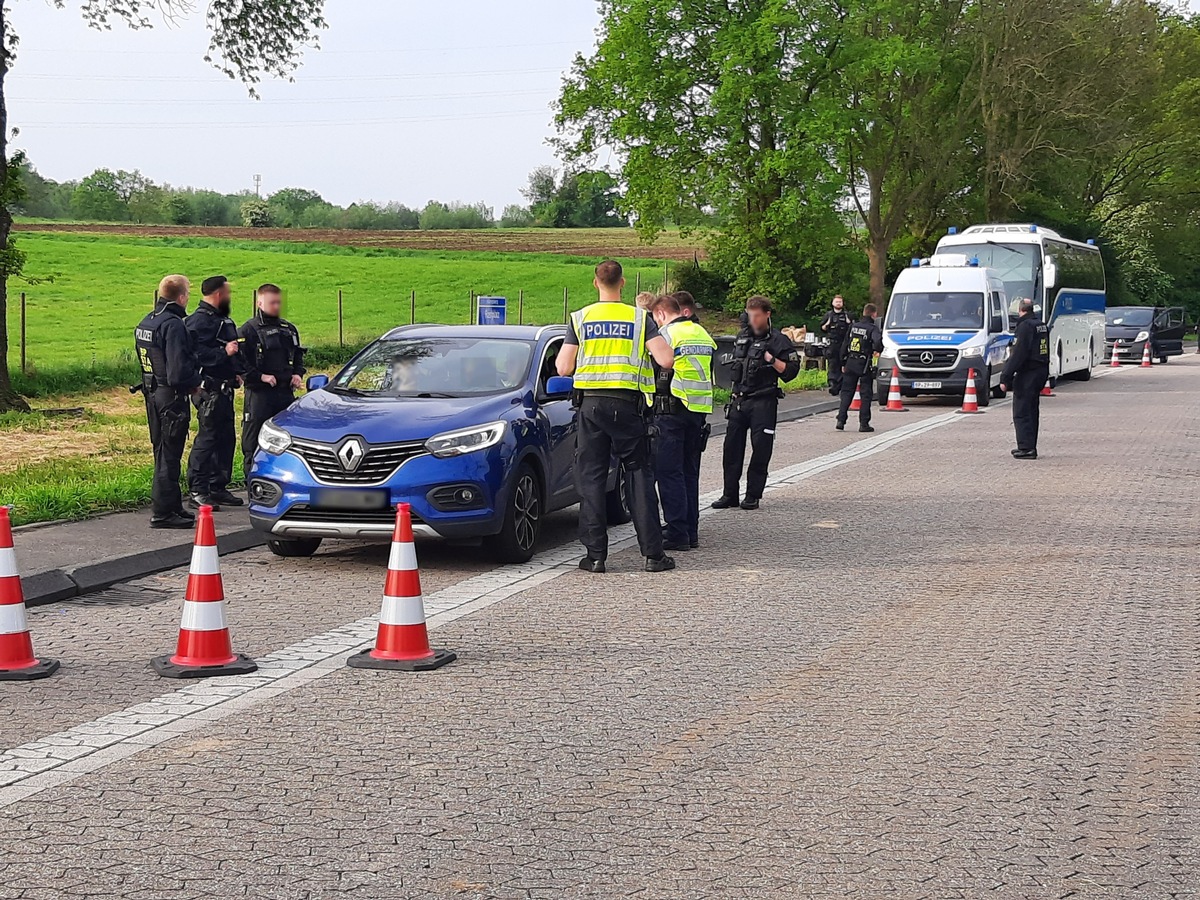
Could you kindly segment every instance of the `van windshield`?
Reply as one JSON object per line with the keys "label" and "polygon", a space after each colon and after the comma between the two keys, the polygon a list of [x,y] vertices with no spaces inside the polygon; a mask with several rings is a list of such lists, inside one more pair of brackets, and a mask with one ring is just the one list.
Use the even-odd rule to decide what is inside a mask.
{"label": "van windshield", "polygon": [[1113,307],[1106,310],[1106,321],[1108,325],[1120,326],[1145,327],[1151,324],[1155,310],[1151,308],[1125,307]]}
{"label": "van windshield", "polygon": [[925,293],[899,293],[893,295],[888,305],[886,325],[888,329],[922,328],[981,329],[984,323],[984,297],[983,293],[958,292],[929,292]]}

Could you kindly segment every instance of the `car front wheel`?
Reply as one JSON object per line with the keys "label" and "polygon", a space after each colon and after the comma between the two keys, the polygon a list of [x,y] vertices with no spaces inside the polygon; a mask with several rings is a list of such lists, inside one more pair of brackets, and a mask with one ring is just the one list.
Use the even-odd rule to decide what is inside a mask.
{"label": "car front wheel", "polygon": [[510,563],[522,563],[531,559],[535,552],[541,529],[543,509],[540,483],[532,467],[524,464],[519,471],[510,495],[502,529],[498,534],[489,538],[490,549],[499,561]]}
{"label": "car front wheel", "polygon": [[285,540],[270,539],[266,542],[269,550],[277,556],[287,558],[305,558],[313,556],[322,544],[322,538],[306,538]]}
{"label": "car front wheel", "polygon": [[632,513],[629,498],[627,474],[623,466],[619,466],[615,487],[606,494],[606,517],[608,525],[613,526],[625,524],[632,520]]}

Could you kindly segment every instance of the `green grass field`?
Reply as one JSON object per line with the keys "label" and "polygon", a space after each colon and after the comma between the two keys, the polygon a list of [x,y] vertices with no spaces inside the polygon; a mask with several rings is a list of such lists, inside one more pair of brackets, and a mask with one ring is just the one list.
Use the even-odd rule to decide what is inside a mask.
{"label": "green grass field", "polygon": [[[524,322],[539,324],[563,322],[563,293],[566,288],[571,310],[593,301],[592,272],[597,259],[550,253],[451,252],[350,247],[292,242],[275,243],[201,238],[153,238],[73,233],[27,233],[18,235],[19,246],[27,255],[26,274],[36,279],[53,279],[30,285],[13,278],[9,285],[9,365],[15,376],[19,368],[19,293],[27,293],[27,366],[35,377],[18,379],[18,387],[34,394],[63,391],[72,383],[113,384],[132,373],[132,328],[151,305],[156,284],[165,273],[182,272],[194,282],[193,304],[198,301],[198,284],[208,274],[226,274],[234,284],[234,318],[240,322],[251,315],[251,289],[265,281],[278,282],[285,290],[287,316],[298,324],[306,344],[328,350],[338,346],[337,293],[343,291],[343,330],[346,346],[357,346],[389,328],[410,322],[410,294],[416,290],[417,322],[467,323],[470,313],[470,293],[507,296],[510,322],[517,321],[519,292],[524,291]],[[662,284],[665,263],[654,259],[623,260],[631,286],[640,275],[644,287],[655,288]]]}

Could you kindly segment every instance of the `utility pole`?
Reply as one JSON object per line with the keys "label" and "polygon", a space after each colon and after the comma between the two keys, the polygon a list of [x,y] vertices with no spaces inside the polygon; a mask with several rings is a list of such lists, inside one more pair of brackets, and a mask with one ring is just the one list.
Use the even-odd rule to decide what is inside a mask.
{"label": "utility pole", "polygon": [[256,174],[253,176],[254,180],[254,189],[256,196],[261,197],[261,190],[262,174]]}

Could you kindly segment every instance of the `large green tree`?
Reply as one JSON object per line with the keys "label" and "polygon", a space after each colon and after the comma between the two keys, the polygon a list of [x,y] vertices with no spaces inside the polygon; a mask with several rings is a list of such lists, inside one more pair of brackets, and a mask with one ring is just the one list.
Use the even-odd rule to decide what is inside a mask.
{"label": "large green tree", "polygon": [[[208,0],[203,13],[210,39],[205,59],[221,71],[246,83],[251,89],[265,77],[286,77],[300,64],[303,47],[314,43],[325,22],[323,14],[324,0]],[[8,3],[0,0],[0,179],[0,279],[0,411],[29,408],[13,389],[8,367],[7,302],[7,278],[20,273],[21,257],[12,240],[12,206],[20,199],[20,158],[10,152],[10,127],[5,100],[5,84],[15,59],[18,38],[12,29]],[[136,28],[150,27],[155,17],[178,19],[195,11],[191,0],[81,0],[68,4],[67,0],[52,0],[57,7],[76,6],[88,24],[103,31],[120,21]]]}

